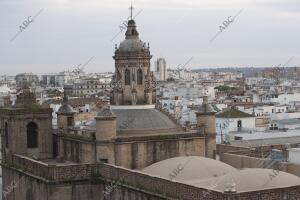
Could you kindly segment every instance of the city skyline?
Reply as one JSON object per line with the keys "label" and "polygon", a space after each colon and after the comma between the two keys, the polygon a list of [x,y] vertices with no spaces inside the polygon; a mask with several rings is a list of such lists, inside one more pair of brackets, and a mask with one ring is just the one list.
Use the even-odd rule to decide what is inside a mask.
{"label": "city skyline", "polygon": [[[203,1],[199,2],[195,1],[183,2],[172,0],[161,2],[160,1],[134,1],[135,14],[139,14],[135,20],[142,40],[150,43],[151,52],[153,56],[151,66],[154,70],[154,61],[161,56],[167,60],[167,66],[173,68],[186,62],[189,58],[193,57],[187,68],[194,69],[212,67],[270,67],[285,63],[293,57],[287,66],[297,66],[299,62],[296,36],[299,31],[296,25],[300,19],[297,8],[298,2],[292,0],[284,2],[272,0],[261,3],[257,1]],[[42,1],[27,0],[23,1],[11,1],[3,0],[0,4],[0,23],[2,27],[1,35],[0,60],[1,74],[12,75],[23,72],[31,72],[41,74],[75,69],[79,64],[84,65],[90,58],[94,58],[86,66],[86,72],[95,72],[114,71],[113,56],[115,45],[124,40],[125,29],[112,40],[113,36],[120,32],[120,27],[130,14],[129,7],[131,1],[96,1],[92,0],[86,1],[74,1],[62,0],[50,1],[46,0]],[[210,41],[219,30],[223,22],[236,15],[242,9],[243,11],[214,40]],[[11,40],[20,29],[21,24],[26,20],[29,22],[19,35],[12,41]],[[38,16],[33,18],[41,10]]]}

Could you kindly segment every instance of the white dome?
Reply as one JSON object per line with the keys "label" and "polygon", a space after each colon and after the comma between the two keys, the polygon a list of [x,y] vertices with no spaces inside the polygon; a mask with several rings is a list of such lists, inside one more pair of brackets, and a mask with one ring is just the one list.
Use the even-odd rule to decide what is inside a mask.
{"label": "white dome", "polygon": [[236,191],[237,193],[255,191],[280,188],[286,188],[300,185],[300,178],[295,175],[271,169],[251,168],[243,169],[239,170],[224,163],[219,161],[207,158],[194,156],[188,157],[177,157],[158,162],[143,169],[142,172],[167,179],[171,179],[180,182],[198,187],[221,192],[225,192],[227,190]]}
{"label": "white dome", "polygon": [[[187,157],[177,157],[161,161],[153,164],[143,169],[142,171],[149,174],[156,175],[161,177],[175,180],[180,181],[203,179],[218,177],[227,173],[237,171],[234,167],[219,161],[203,157],[193,156],[189,156]],[[173,171],[174,170],[178,169],[183,169],[179,171],[175,177]]]}
{"label": "white dome", "polygon": [[[262,190],[278,188],[285,188],[295,186],[300,186],[300,178],[292,174],[287,173],[280,171],[273,170],[273,169],[250,168],[248,169],[243,169],[234,171],[222,176],[214,178],[203,180],[197,180],[183,181],[186,183],[194,186],[206,188],[210,188],[217,191],[224,192],[227,188],[228,185],[232,185],[237,192],[246,192]],[[210,187],[215,184],[215,187]]]}

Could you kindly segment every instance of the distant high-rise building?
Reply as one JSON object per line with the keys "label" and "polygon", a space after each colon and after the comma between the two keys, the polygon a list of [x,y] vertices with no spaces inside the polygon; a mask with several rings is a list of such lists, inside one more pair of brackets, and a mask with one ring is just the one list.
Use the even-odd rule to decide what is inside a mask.
{"label": "distant high-rise building", "polygon": [[17,87],[22,87],[26,85],[29,86],[34,86],[39,85],[39,80],[38,76],[32,73],[24,73],[16,75],[15,79],[16,81]]}
{"label": "distant high-rise building", "polygon": [[155,72],[157,80],[165,81],[166,79],[166,60],[163,58],[158,58],[155,62]]}

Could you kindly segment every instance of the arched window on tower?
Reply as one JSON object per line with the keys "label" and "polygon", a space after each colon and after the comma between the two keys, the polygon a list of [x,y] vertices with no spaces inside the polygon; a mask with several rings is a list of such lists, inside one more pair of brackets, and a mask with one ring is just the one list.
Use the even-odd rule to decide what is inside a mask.
{"label": "arched window on tower", "polygon": [[9,138],[8,131],[8,124],[6,121],[5,123],[4,131],[5,135],[5,147],[8,148],[8,139],[9,141],[8,136]]}
{"label": "arched window on tower", "polygon": [[130,72],[127,68],[125,71],[125,85],[130,85],[131,80],[130,79]]}
{"label": "arched window on tower", "polygon": [[138,85],[142,85],[143,83],[143,73],[141,69],[138,69],[137,74],[137,83]]}
{"label": "arched window on tower", "polygon": [[27,126],[27,147],[30,148],[37,148],[38,146],[38,128],[36,123],[32,122],[30,122]]}

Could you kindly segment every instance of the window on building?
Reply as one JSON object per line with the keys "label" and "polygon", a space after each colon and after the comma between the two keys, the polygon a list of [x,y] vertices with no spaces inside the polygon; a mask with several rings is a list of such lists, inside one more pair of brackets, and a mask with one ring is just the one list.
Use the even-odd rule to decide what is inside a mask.
{"label": "window on building", "polygon": [[130,78],[130,72],[127,68],[125,71],[125,85],[130,85],[130,81],[131,83]]}
{"label": "window on building", "polygon": [[9,123],[5,122],[4,133],[5,131],[5,147],[8,148],[8,139],[9,141],[8,136],[9,138],[8,131],[8,124]]}
{"label": "window on building", "polygon": [[241,131],[242,127],[242,122],[243,121],[239,120],[237,122],[238,131]]}
{"label": "window on building", "polygon": [[27,126],[27,147],[30,148],[37,148],[38,146],[38,128],[36,123],[32,122],[30,122]]}
{"label": "window on building", "polygon": [[137,74],[137,83],[138,85],[142,85],[143,81],[143,73],[141,69],[138,69]]}
{"label": "window on building", "polygon": [[73,126],[73,118],[72,117],[68,117],[67,120],[67,125],[68,127]]}

